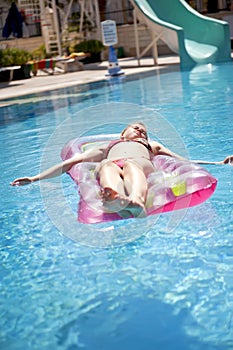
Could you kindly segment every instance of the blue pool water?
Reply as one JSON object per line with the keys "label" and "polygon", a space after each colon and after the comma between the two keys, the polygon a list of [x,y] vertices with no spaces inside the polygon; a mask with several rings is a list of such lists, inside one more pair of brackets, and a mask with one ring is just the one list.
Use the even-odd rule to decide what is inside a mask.
{"label": "blue pool water", "polygon": [[75,186],[67,176],[19,188],[9,186],[10,181],[17,177],[35,174],[42,169],[59,161],[59,153],[63,144],[68,140],[78,135],[118,132],[125,123],[140,119],[148,125],[150,133],[171,148],[194,159],[219,160],[232,153],[233,64],[197,67],[190,71],[181,72],[176,68],[162,69],[147,76],[140,76],[74,87],[1,102],[0,112],[1,168],[1,220],[0,309],[0,350],[74,350],[78,349],[97,350],[176,350],[224,350],[233,348],[233,188],[232,180],[233,166],[206,166],[218,180],[217,190],[211,198],[200,206],[183,211],[140,220],[130,220],[98,225],[81,225],[76,220],[76,208],[78,197]]}

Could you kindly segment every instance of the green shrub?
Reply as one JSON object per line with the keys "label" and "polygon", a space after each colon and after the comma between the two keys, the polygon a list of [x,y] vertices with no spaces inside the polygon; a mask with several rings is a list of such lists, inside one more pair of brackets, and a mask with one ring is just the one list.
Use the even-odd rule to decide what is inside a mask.
{"label": "green shrub", "polygon": [[44,44],[42,45],[36,49],[32,51],[32,55],[34,59],[39,60],[48,58],[46,51],[45,45]]}
{"label": "green shrub", "polygon": [[3,51],[4,50],[0,49],[0,66],[1,68],[1,64],[3,55]]}
{"label": "green shrub", "polygon": [[23,64],[27,63],[32,57],[32,55],[28,52],[24,50],[15,48],[9,48],[1,50],[0,57],[0,67],[16,66],[17,65],[21,66]]}
{"label": "green shrub", "polygon": [[92,53],[94,53],[92,54],[101,52],[104,48],[104,46],[101,41],[96,40],[92,39],[94,40],[89,40],[83,41],[79,43],[74,45],[73,47],[73,51],[76,52]]}

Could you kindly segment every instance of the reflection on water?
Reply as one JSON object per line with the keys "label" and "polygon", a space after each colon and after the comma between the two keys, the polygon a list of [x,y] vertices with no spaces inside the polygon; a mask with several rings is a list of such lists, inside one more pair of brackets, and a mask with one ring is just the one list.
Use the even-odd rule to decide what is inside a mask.
{"label": "reflection on water", "polygon": [[[101,85],[78,87],[10,101],[6,107],[1,107],[0,112],[3,122],[0,130],[2,150],[0,155],[1,173],[1,209],[0,213],[1,249],[0,279],[1,283],[0,308],[0,348],[5,350],[78,349],[146,349],[229,350],[233,348],[232,320],[233,218],[232,175],[233,167],[208,166],[208,170],[218,179],[217,190],[208,201],[185,212],[171,233],[166,229],[177,219],[173,212],[141,221],[129,220],[117,224],[117,244],[112,244],[114,223],[90,229],[76,221],[77,189],[68,176],[42,183],[20,188],[11,188],[8,183],[15,177],[35,174],[42,168],[60,161],[59,151],[68,139],[84,134],[112,133],[121,129],[124,124],[140,119],[148,125],[150,136],[160,140],[177,152],[187,154],[196,159],[219,160],[232,153],[232,128],[233,92],[232,64],[208,67],[202,66],[190,71],[163,71],[161,75],[156,72],[144,79],[141,75],[137,80],[124,80],[119,83],[107,82]],[[57,225],[57,218],[64,216],[63,206],[66,201],[72,217],[68,222],[61,219],[63,235]],[[100,231],[102,235],[102,246],[106,246],[104,239],[112,241],[106,249],[100,246]],[[95,244],[84,244],[87,236]]]}

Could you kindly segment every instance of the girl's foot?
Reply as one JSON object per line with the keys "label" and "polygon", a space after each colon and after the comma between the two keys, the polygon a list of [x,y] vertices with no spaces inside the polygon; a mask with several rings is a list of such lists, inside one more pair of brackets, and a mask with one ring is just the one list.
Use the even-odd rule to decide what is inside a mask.
{"label": "girl's foot", "polygon": [[133,217],[138,218],[143,218],[147,216],[146,210],[144,205],[142,204],[137,203],[133,202],[130,202],[128,206],[126,208],[131,214]]}
{"label": "girl's foot", "polygon": [[[101,191],[101,195],[103,203],[104,208],[111,212],[119,213],[120,211],[124,211],[124,210],[130,202],[131,201],[127,198],[122,196],[117,192],[112,189],[107,187],[108,188],[103,188]],[[126,213],[122,215],[128,215]]]}
{"label": "girl's foot", "polygon": [[139,198],[136,200],[131,200],[130,198],[122,196],[119,193],[108,187],[101,189],[101,196],[103,201],[103,205],[105,209],[109,212],[113,213],[117,213],[123,218],[128,218],[132,217],[137,218],[141,218],[146,217],[146,210],[144,205],[143,202],[141,202]]}
{"label": "girl's foot", "polygon": [[127,211],[128,209],[131,213],[133,217],[135,217],[142,218],[147,216],[146,209],[144,204],[142,200],[138,197],[135,199],[131,199],[129,205],[127,207]]}

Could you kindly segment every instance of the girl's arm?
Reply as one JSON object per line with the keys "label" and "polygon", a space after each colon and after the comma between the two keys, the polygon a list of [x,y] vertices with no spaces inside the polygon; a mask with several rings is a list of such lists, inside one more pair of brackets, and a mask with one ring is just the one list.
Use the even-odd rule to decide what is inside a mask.
{"label": "girl's arm", "polygon": [[200,164],[206,164],[221,165],[228,164],[232,166],[233,166],[233,155],[229,156],[228,156],[222,161],[214,162],[199,160],[192,160],[191,162],[197,163]]}
{"label": "girl's arm", "polygon": [[[188,160],[183,157],[173,152],[159,143],[155,142],[151,142],[152,150],[153,148],[154,155],[165,155],[169,156],[174,157],[181,160]],[[233,155],[229,155],[231,156],[227,156],[223,161],[214,162],[212,161],[194,160],[190,160],[190,162],[201,164],[206,164],[221,165],[228,164],[233,166]]]}
{"label": "girl's arm", "polygon": [[24,177],[15,179],[11,184],[13,186],[20,186],[29,184],[33,182],[42,180],[59,176],[64,173],[69,171],[74,165],[85,161],[86,162],[99,162],[103,160],[104,154],[104,150],[103,148],[99,148],[92,151],[88,151],[82,154],[77,154],[61,163],[54,166],[46,170],[41,173],[31,177]]}
{"label": "girl's arm", "polygon": [[154,155],[154,156],[159,155],[164,155],[176,158],[180,160],[186,160],[185,158],[173,152],[172,151],[161,144],[155,141],[151,141],[150,144],[152,148]]}
{"label": "girl's arm", "polygon": [[48,169],[44,171],[43,172],[31,177],[27,177],[19,178],[15,179],[11,184],[13,186],[18,186],[30,184],[30,183],[45,179],[56,177],[64,173],[65,172],[69,171],[72,166],[78,163],[74,162],[72,162],[72,158],[69,159]]}

